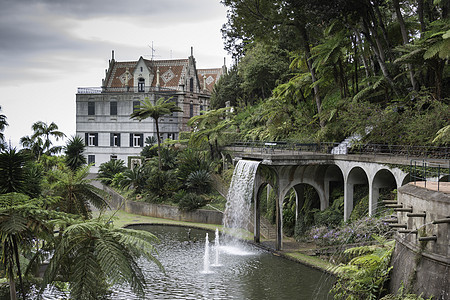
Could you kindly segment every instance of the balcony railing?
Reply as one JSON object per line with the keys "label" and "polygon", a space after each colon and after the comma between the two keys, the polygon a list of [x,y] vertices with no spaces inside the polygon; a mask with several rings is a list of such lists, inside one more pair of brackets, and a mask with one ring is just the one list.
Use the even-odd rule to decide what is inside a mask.
{"label": "balcony railing", "polygon": [[77,87],[77,94],[91,94],[112,93],[153,93],[151,92],[167,93],[182,92],[182,90],[180,89],[171,88],[163,87],[145,86],[144,88],[132,87],[112,87],[114,88],[108,87]]}

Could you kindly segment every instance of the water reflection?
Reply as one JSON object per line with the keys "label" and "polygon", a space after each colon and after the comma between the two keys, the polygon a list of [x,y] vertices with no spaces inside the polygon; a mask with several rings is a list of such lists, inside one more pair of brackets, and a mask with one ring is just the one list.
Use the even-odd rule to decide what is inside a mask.
{"label": "water reflection", "polygon": [[[331,284],[331,279],[321,272],[273,255],[247,244],[245,249],[232,248],[224,245],[220,246],[220,258],[222,266],[218,267],[210,266],[211,274],[201,274],[204,266],[205,236],[205,231],[179,227],[140,225],[132,228],[142,230],[149,230],[160,238],[161,242],[157,247],[159,253],[158,257],[166,271],[165,275],[154,265],[145,261],[141,261],[147,280],[146,294],[148,299],[271,299],[333,299],[328,294]],[[122,286],[115,289],[112,299],[135,299],[128,287]],[[214,241],[210,240],[210,247],[214,248]],[[212,239],[214,239],[214,234],[210,234]],[[210,252],[214,253],[215,249]]]}

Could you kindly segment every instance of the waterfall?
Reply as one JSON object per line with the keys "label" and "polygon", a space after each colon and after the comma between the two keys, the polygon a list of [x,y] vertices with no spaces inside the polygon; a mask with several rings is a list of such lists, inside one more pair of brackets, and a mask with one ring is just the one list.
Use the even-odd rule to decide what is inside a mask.
{"label": "waterfall", "polygon": [[253,196],[255,175],[260,161],[240,160],[236,165],[228,192],[227,197],[227,201],[223,221],[224,227],[231,229],[233,236],[242,237],[239,229],[244,229],[248,230],[251,223],[251,201]]}

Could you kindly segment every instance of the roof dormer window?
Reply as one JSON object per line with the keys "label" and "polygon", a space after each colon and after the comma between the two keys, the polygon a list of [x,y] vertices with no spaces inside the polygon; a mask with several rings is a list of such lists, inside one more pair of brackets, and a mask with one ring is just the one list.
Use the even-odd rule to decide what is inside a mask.
{"label": "roof dormer window", "polygon": [[141,78],[138,79],[138,92],[144,92],[145,90],[145,79],[141,77]]}

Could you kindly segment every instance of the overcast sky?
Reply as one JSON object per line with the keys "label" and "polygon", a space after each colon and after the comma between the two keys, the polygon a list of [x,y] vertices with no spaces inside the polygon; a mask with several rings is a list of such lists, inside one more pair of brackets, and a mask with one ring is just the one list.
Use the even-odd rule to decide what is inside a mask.
{"label": "overcast sky", "polygon": [[221,67],[225,56],[229,67],[231,60],[224,50],[220,29],[226,21],[226,8],[217,0],[139,0],[129,1],[107,0],[0,0],[0,97],[1,114],[6,115],[9,125],[4,133],[7,141],[11,140],[12,146],[18,146],[20,137],[32,134],[31,126],[35,121],[55,122],[64,133],[69,137],[75,134],[75,96],[77,87],[100,87],[113,49],[117,60],[136,60],[141,56],[150,60],[152,43],[155,50],[153,59],[187,58],[190,54],[190,46],[194,47],[194,54],[198,68],[210,68]]}

